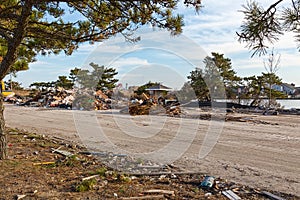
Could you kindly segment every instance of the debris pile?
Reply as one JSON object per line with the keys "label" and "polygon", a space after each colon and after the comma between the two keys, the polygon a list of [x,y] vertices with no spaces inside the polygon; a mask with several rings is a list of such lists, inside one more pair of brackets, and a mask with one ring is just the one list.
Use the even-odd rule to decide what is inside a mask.
{"label": "debris pile", "polygon": [[21,96],[15,94],[11,94],[4,98],[4,101],[10,103],[19,105],[17,104],[19,104],[23,102],[25,98]]}
{"label": "debris pile", "polygon": [[95,94],[95,100],[94,102],[95,106],[95,110],[104,110],[111,109],[111,102],[112,102],[110,98],[100,90],[98,90]]}
{"label": "debris pile", "polygon": [[165,102],[164,106],[166,110],[166,113],[170,116],[179,116],[181,114],[180,103],[176,100],[172,99],[170,100],[165,100]]}
{"label": "debris pile", "polygon": [[161,106],[165,109],[165,113],[170,116],[179,116],[181,112],[180,105],[180,103],[175,99],[165,99],[161,97],[156,102],[155,98],[151,98],[144,93],[143,92],[141,96],[131,100],[131,101],[129,105],[129,114],[132,115],[149,115],[151,110],[152,111],[159,110],[159,106],[160,108]]}
{"label": "debris pile", "polygon": [[[5,98],[5,101],[11,103],[21,106],[40,107],[59,108],[72,109],[74,101],[80,99],[81,104],[90,103],[88,109],[97,110],[104,110],[111,109],[111,100],[105,93],[100,90],[96,91],[95,93],[90,95],[85,95],[89,98],[82,99],[80,95],[74,90],[65,90],[64,88],[58,87],[58,88],[45,91],[39,91],[38,93],[34,94],[29,97],[23,97],[16,95],[11,95]],[[87,109],[87,107],[79,106],[80,109]],[[82,102],[86,100],[88,102]]]}
{"label": "debris pile", "polygon": [[42,107],[56,107],[63,108],[72,109],[72,103],[74,99],[74,91],[72,90],[65,90],[64,88],[58,87],[59,88],[39,92],[31,97],[24,98],[22,102],[18,102],[20,103],[17,105],[23,106]]}

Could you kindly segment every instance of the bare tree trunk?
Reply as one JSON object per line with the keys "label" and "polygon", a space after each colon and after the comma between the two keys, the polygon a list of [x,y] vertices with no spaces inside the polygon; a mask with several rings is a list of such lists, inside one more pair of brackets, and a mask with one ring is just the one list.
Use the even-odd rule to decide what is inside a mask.
{"label": "bare tree trunk", "polygon": [[5,122],[3,112],[4,112],[3,97],[3,96],[0,92],[0,160],[6,159],[7,157],[7,137],[5,131]]}

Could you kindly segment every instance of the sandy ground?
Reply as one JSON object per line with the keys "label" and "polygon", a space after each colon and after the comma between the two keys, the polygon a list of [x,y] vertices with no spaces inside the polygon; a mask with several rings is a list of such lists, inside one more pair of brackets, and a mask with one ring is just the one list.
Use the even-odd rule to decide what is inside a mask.
{"label": "sandy ground", "polygon": [[[173,162],[173,164],[187,171],[203,172],[213,176],[226,178],[232,181],[258,188],[289,193],[300,196],[300,116],[285,115],[273,116],[268,116],[249,114],[244,114],[245,122],[229,121],[225,122],[219,121],[213,122],[206,120],[171,118],[163,116],[130,116],[121,114],[117,111],[109,112],[75,112],[68,110],[51,110],[40,108],[29,108],[6,105],[5,114],[7,126],[19,128],[38,133],[62,138],[79,143],[99,151],[112,151],[116,153],[125,153],[144,157],[158,163]],[[204,150],[209,150],[209,146],[213,148],[205,158],[199,157],[199,151]],[[188,113],[196,113],[192,109],[184,111]],[[242,116],[239,114],[231,114],[235,116]]]}

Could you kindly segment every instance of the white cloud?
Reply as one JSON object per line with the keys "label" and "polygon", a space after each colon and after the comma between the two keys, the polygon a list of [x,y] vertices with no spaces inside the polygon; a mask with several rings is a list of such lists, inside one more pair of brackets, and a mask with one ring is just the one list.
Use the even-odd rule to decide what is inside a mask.
{"label": "white cloud", "polygon": [[[237,32],[243,20],[243,14],[238,10],[243,10],[242,5],[247,3],[248,0],[228,0],[224,1],[216,0],[206,0],[202,2],[204,6],[200,13],[196,14],[194,9],[188,9],[182,6],[178,6],[178,12],[184,14],[185,26],[183,29],[183,35],[176,37],[171,37],[169,32],[159,31],[153,32],[152,29],[142,30],[134,35],[138,36],[142,35],[140,42],[134,44],[126,42],[122,36],[112,38],[98,45],[90,45],[87,43],[80,45],[79,49],[71,56],[64,56],[64,55],[45,57],[39,57],[37,62],[30,64],[31,69],[27,72],[20,72],[20,77],[23,77],[27,82],[39,79],[43,80],[53,79],[54,74],[57,72],[61,75],[67,75],[70,68],[87,66],[91,61],[103,65],[107,65],[111,62],[111,66],[116,67],[121,73],[125,73],[138,66],[152,66],[152,64],[159,64],[178,71],[183,77],[194,68],[189,66],[184,59],[198,64],[202,62],[203,58],[213,52],[223,53],[227,57],[231,59],[234,68],[243,75],[248,76],[261,73],[264,70],[262,58],[256,57],[250,58],[252,52],[245,48],[245,44],[240,44],[237,40],[236,30]],[[269,46],[282,55],[279,72],[283,79],[300,85],[299,78],[295,76],[300,74],[299,55],[293,34],[289,33],[281,37],[279,41]],[[260,0],[259,3],[266,7],[273,3],[268,0]],[[280,5],[287,5],[291,1],[284,1]],[[152,47],[151,52],[145,49]]]}
{"label": "white cloud", "polygon": [[135,57],[131,57],[127,58],[120,58],[111,63],[111,66],[117,68],[118,70],[122,70],[122,68],[126,68],[130,67],[145,66],[150,65],[150,64],[146,59],[142,59]]}

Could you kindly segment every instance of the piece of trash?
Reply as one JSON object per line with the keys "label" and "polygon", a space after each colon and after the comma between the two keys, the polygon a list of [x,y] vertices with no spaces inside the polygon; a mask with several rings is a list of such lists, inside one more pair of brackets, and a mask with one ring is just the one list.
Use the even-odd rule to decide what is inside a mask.
{"label": "piece of trash", "polygon": [[207,197],[212,196],[212,193],[205,193],[205,195],[203,196]]}
{"label": "piece of trash", "polygon": [[117,198],[118,196],[118,194],[116,193],[114,193],[114,197]]}
{"label": "piece of trash", "polygon": [[74,154],[64,150],[60,150],[60,148],[56,149],[52,149],[53,154],[54,153],[57,153],[62,155],[66,157],[70,157],[74,155]]}
{"label": "piece of trash", "polygon": [[232,191],[230,190],[225,190],[227,191],[222,191],[222,194],[228,198],[228,199],[233,200],[240,200],[241,198]]}
{"label": "piece of trash", "polygon": [[82,178],[82,181],[88,180],[99,177],[98,173],[97,175],[93,175],[88,177]]}
{"label": "piece of trash", "polygon": [[275,195],[271,193],[266,191],[262,191],[262,194],[269,198],[269,199],[278,200],[285,200],[285,199]]}
{"label": "piece of trash", "polygon": [[202,182],[201,182],[200,186],[206,188],[210,188],[214,185],[215,177],[211,176],[206,176]]}
{"label": "piece of trash", "polygon": [[26,197],[26,195],[16,195],[16,200],[18,200],[22,199]]}
{"label": "piece of trash", "polygon": [[164,175],[164,174],[160,176],[159,179],[160,180],[162,180],[166,178],[167,176],[168,175]]}
{"label": "piece of trash", "polygon": [[43,165],[48,165],[55,164],[55,162],[51,161],[49,162],[45,162],[33,163],[34,166]]}
{"label": "piece of trash", "polygon": [[177,177],[175,174],[171,174],[171,178],[174,179],[178,178]]}

